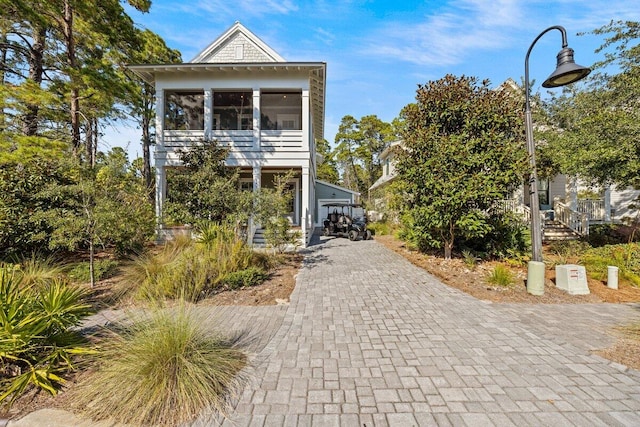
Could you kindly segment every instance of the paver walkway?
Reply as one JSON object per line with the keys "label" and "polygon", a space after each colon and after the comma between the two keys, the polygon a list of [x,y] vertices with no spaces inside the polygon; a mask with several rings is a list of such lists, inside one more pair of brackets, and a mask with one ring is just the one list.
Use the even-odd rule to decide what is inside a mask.
{"label": "paver walkway", "polygon": [[[559,305],[489,304],[448,287],[375,241],[358,242],[322,238],[320,243],[311,247],[280,330],[259,355],[254,381],[247,386],[231,418],[223,423],[227,426],[338,426],[401,426],[424,425],[486,426],[564,425],[640,426],[640,373],[589,353],[614,342],[606,332],[614,324],[640,319],[640,305]],[[217,425],[214,419],[197,425]]]}

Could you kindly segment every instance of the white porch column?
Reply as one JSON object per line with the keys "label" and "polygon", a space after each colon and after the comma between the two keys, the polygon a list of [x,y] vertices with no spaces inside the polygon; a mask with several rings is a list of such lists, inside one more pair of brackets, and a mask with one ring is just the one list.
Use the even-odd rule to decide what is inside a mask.
{"label": "white porch column", "polygon": [[[261,128],[260,97],[260,89],[258,88],[253,90],[253,145],[256,150],[260,150],[261,146]],[[254,180],[254,190],[255,188],[255,178]]]}
{"label": "white porch column", "polygon": [[162,226],[163,220],[162,215],[164,202],[166,195],[166,172],[165,168],[166,156],[166,151],[164,145],[164,106],[165,102],[164,95],[164,90],[156,87],[156,114],[155,123],[156,133],[155,131],[156,146],[154,152],[155,180],[155,201],[156,219],[158,226]]}
{"label": "white porch column", "polygon": [[159,160],[156,156],[155,163],[155,170],[156,192],[155,196],[156,202],[156,220],[159,225],[163,224],[163,207],[166,196],[166,169],[164,160]]}
{"label": "white porch column", "polygon": [[569,193],[569,206],[571,210],[577,211],[578,199],[577,178],[572,176],[568,178],[568,182],[567,185]]}
{"label": "white porch column", "polygon": [[164,90],[162,89],[156,88],[156,113],[155,124],[156,146],[163,146],[164,144],[163,132],[164,128],[163,126],[164,122]]}
{"label": "white porch column", "polygon": [[611,222],[611,186],[607,185],[604,190],[604,219],[606,223]]}
{"label": "white porch column", "polygon": [[204,134],[205,140],[209,140],[212,134],[213,112],[213,101],[212,90],[210,89],[204,91]]}
{"label": "white porch column", "polygon": [[302,238],[303,236],[304,247],[306,247],[308,243],[307,238],[307,233],[309,225],[310,211],[310,184],[309,167],[302,167],[302,197],[301,216]]}
{"label": "white porch column", "polygon": [[[254,165],[252,170],[253,178],[253,191],[254,195],[260,190],[261,184],[261,165]],[[261,225],[257,223],[252,214],[249,218],[248,227],[247,243],[252,245],[255,232]]]}
{"label": "white porch column", "polygon": [[310,137],[311,131],[310,114],[309,93],[309,89],[303,89],[302,92],[302,147],[303,151],[310,151]]}

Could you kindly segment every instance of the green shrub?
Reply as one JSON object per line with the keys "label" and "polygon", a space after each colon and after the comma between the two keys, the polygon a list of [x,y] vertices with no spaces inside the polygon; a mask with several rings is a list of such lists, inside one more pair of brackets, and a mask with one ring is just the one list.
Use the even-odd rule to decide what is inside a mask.
{"label": "green shrub", "polygon": [[513,275],[510,270],[506,267],[500,264],[495,266],[495,267],[491,273],[487,278],[487,282],[494,285],[504,287],[510,286],[514,283],[514,279]]}
{"label": "green shrub", "polygon": [[579,256],[592,247],[590,244],[586,242],[578,240],[561,240],[559,241],[555,241],[550,243],[549,248],[550,252],[560,257],[566,258],[567,257],[574,257]]}
{"label": "green shrub", "polygon": [[256,267],[250,267],[246,269],[229,273],[222,279],[222,283],[231,289],[237,289],[243,287],[249,287],[261,284],[263,282],[268,278],[268,274],[261,269]]}
{"label": "green shrub", "polygon": [[393,227],[388,222],[384,221],[379,221],[377,222],[372,222],[367,224],[367,228],[373,231],[375,235],[391,235],[392,233]]}
{"label": "green shrub", "polygon": [[90,305],[83,303],[88,293],[81,288],[71,286],[58,278],[33,286],[24,284],[21,278],[8,267],[0,267],[0,402],[6,401],[10,404],[27,390],[34,387],[56,394],[64,382],[64,375],[73,369],[77,357],[91,352],[87,344],[75,328],[92,312]]}
{"label": "green shrub", "polygon": [[580,263],[584,265],[587,271],[593,277],[599,280],[605,280],[608,274],[607,269],[608,266],[617,266],[619,269],[619,276],[621,283],[630,283],[636,286],[640,286],[640,243],[633,243],[629,244],[609,245],[590,249],[584,252],[580,259]]}
{"label": "green shrub", "polygon": [[530,246],[530,234],[528,229],[516,215],[507,213],[509,214],[495,215],[488,218],[489,231],[485,236],[466,239],[461,238],[456,240],[456,246],[461,247],[466,247],[474,251],[485,254],[485,257],[504,260],[509,260],[513,263],[520,264],[527,260],[526,256]]}
{"label": "green shrub", "polygon": [[247,362],[245,354],[229,342],[215,335],[202,317],[180,304],[175,310],[157,310],[149,316],[129,319],[104,337],[100,344],[101,351],[97,360],[95,372],[84,380],[71,392],[74,406],[85,411],[92,419],[99,420],[109,419],[122,423],[137,425],[182,425],[214,409],[223,413],[228,409],[229,395],[238,390],[243,380],[238,374]]}
{"label": "green shrub", "polygon": [[617,224],[597,224],[589,227],[589,234],[585,239],[591,246],[596,247],[619,244],[628,243],[629,238],[624,231],[628,227]]}
{"label": "green shrub", "polygon": [[[99,259],[94,261],[94,276],[96,281],[112,277],[117,272],[118,266],[118,262],[110,259]],[[88,262],[76,263],[69,271],[67,276],[73,281],[77,283],[85,283],[90,282],[90,266]]]}

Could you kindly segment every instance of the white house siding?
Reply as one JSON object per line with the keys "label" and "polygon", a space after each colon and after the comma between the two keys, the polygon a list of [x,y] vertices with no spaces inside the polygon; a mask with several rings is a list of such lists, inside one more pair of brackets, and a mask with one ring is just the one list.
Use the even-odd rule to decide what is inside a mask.
{"label": "white house siding", "polygon": [[624,189],[620,190],[614,187],[611,191],[611,196],[612,218],[615,221],[621,221],[636,220],[640,219],[638,215],[639,209],[630,209],[630,204],[638,204],[637,199],[640,195],[640,190],[628,189]]}
{"label": "white house siding", "polygon": [[567,179],[565,175],[559,175],[551,179],[549,183],[549,194],[550,202],[552,202],[555,197],[565,198],[567,193]]}

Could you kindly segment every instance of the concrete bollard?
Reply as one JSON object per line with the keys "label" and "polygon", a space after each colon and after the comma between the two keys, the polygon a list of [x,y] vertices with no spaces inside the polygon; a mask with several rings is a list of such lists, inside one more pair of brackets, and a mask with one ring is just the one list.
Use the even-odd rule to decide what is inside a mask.
{"label": "concrete bollard", "polygon": [[544,294],[545,269],[545,265],[543,262],[535,261],[529,261],[528,265],[527,280],[527,292],[533,295],[539,296]]}
{"label": "concrete bollard", "polygon": [[618,289],[618,274],[619,270],[618,267],[614,266],[608,266],[607,269],[608,272],[607,287],[611,289]]}

